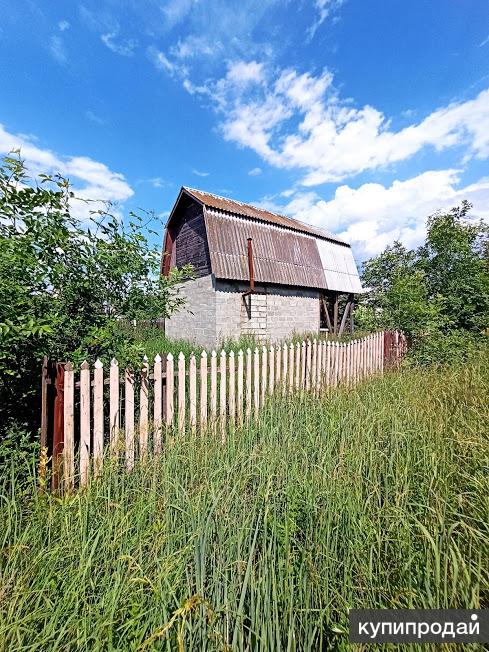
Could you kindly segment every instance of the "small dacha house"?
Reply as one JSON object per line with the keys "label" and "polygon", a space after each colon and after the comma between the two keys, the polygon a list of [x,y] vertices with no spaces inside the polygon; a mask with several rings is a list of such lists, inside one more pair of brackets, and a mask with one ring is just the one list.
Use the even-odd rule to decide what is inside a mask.
{"label": "small dacha house", "polygon": [[166,332],[169,337],[185,338],[211,348],[225,338],[237,338],[242,335],[253,335],[264,341],[276,342],[296,333],[310,333],[325,329],[339,334],[348,326],[353,329],[353,307],[355,295],[363,291],[350,245],[326,231],[254,206],[183,186],[168,219],[165,231],[161,272],[167,275],[172,267],[193,264],[195,277],[182,284],[181,292],[187,301],[183,309],[166,321]]}

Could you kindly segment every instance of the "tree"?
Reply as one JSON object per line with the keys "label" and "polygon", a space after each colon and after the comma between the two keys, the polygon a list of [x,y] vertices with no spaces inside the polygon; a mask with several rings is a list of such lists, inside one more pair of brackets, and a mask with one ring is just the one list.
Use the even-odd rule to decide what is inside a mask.
{"label": "tree", "polygon": [[[363,284],[368,288],[363,311],[358,314],[378,327],[402,329],[414,344],[429,335],[446,334],[452,330],[480,333],[489,327],[489,272],[488,257],[489,245],[487,224],[469,219],[470,204],[464,201],[460,207],[456,207],[445,213],[439,212],[428,217],[426,242],[416,250],[408,250],[397,241],[378,256],[363,264]],[[459,335],[453,340],[462,341],[463,337]]]}
{"label": "tree", "polygon": [[146,234],[154,219],[151,214],[131,215],[127,224],[110,213],[110,205],[101,210],[98,202],[86,223],[73,214],[73,205],[77,200],[68,180],[58,175],[40,175],[36,180],[29,179],[23,162],[18,153],[3,159],[0,165],[0,423],[22,414],[31,425],[38,407],[33,400],[38,392],[40,362],[44,355],[59,359],[117,355],[129,359],[134,351],[130,336],[119,328],[119,319],[154,319],[168,316],[180,308],[184,302],[177,292],[178,284],[192,274],[189,267],[173,270],[169,277],[159,275],[160,253],[157,247],[150,245]]}
{"label": "tree", "polygon": [[451,327],[477,331],[487,328],[489,324],[489,271],[487,254],[488,248],[488,225],[481,221],[468,221],[467,216],[472,206],[465,200],[460,207],[455,207],[447,213],[436,213],[428,218],[426,243],[418,252],[420,265],[425,271],[428,282],[428,288],[431,296],[444,295],[444,313]]}

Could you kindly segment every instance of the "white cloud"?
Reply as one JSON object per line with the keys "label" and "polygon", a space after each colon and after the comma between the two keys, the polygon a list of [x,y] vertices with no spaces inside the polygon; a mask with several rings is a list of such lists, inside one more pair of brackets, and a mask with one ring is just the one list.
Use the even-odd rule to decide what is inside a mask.
{"label": "white cloud", "polygon": [[313,24],[309,31],[309,35],[313,37],[317,30],[330,14],[333,11],[339,8],[343,4],[345,0],[315,0],[314,4],[318,14],[318,16],[316,20]]}
{"label": "white cloud", "polygon": [[116,40],[118,36],[118,31],[107,32],[101,35],[102,42],[113,52],[119,55],[129,57],[134,55],[134,52],[137,46],[137,41],[131,38],[118,41]]}
{"label": "white cloud", "polygon": [[366,183],[357,188],[344,185],[337,187],[333,199],[325,201],[314,191],[294,192],[288,204],[281,207],[281,211],[302,221],[322,227],[337,234],[352,244],[358,260],[362,260],[377,254],[398,238],[408,247],[418,246],[424,238],[426,217],[439,209],[446,209],[461,203],[466,198],[474,205],[473,212],[475,216],[489,220],[489,177],[483,178],[474,183],[460,187],[460,169],[447,169],[426,172],[407,180],[396,180],[388,187],[375,183]]}
{"label": "white cloud", "polygon": [[489,34],[479,45],[479,47],[483,47],[489,43]]}
{"label": "white cloud", "polygon": [[256,167],[250,170],[249,169],[248,175],[253,176],[257,176],[261,174],[262,173],[262,169],[260,167]]}
{"label": "white cloud", "polygon": [[206,177],[210,175],[210,173],[206,171],[200,171],[196,169],[192,169],[193,174],[194,174],[200,177]]}
{"label": "white cloud", "polygon": [[[10,133],[0,123],[0,152],[4,154],[15,149],[21,149],[21,156],[25,161],[30,174],[34,176],[40,173],[59,173],[73,180],[74,191],[76,196],[83,199],[117,202],[123,202],[133,195],[133,190],[127,182],[123,174],[111,171],[105,164],[84,156],[61,156],[48,149],[43,149],[24,136]],[[77,214],[83,218],[87,217],[89,210],[94,210],[101,205],[96,203],[89,206],[81,202],[74,202],[73,207]]]}
{"label": "white cloud", "polygon": [[49,43],[49,49],[51,54],[55,60],[59,63],[63,65],[67,62],[67,57],[65,48],[62,38],[55,35],[50,38]]}
{"label": "white cloud", "polygon": [[209,57],[214,55],[219,51],[223,50],[223,46],[221,42],[211,41],[207,36],[201,35],[191,35],[183,39],[180,39],[175,46],[170,49],[170,52],[173,57],[180,60],[185,59],[192,59],[200,57]]}
{"label": "white cloud", "polygon": [[[333,76],[327,71],[315,75],[287,69],[272,74],[256,61],[246,63],[237,61],[228,70],[225,76],[213,84],[209,83],[202,90],[215,101],[217,110],[224,116],[221,123],[222,133],[226,139],[253,150],[267,162],[275,167],[304,171],[303,184],[309,186],[338,181],[353,175],[408,159],[424,148],[431,147],[437,151],[458,146],[463,147],[467,158],[476,157],[482,159],[489,157],[489,90],[483,91],[473,99],[439,108],[419,122],[397,131],[390,128],[390,122],[382,112],[369,105],[354,109],[350,103],[342,102],[333,87]],[[236,71],[254,70],[252,75],[247,76]]]}
{"label": "white cloud", "polygon": [[61,32],[65,31],[70,28],[70,24],[69,22],[65,20],[62,20],[58,22],[58,27]]}

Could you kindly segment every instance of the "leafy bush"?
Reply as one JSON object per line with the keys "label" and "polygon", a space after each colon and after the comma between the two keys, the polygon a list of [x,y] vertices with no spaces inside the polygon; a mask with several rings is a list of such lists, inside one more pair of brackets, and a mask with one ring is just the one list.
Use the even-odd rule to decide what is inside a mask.
{"label": "leafy bush", "polygon": [[83,201],[84,213],[77,216],[73,209],[82,202],[75,197],[68,180],[58,175],[29,178],[19,154],[3,158],[0,167],[0,422],[3,426],[19,416],[34,430],[37,416],[40,367],[43,355],[58,359],[119,355],[124,362],[140,353],[137,343],[117,326],[119,318],[152,320],[170,315],[184,304],[177,285],[192,274],[190,267],[172,271],[169,277],[162,277],[159,272],[161,257],[160,248],[149,244],[148,237],[155,216],[131,214],[128,220],[119,219],[110,212],[113,207]]}

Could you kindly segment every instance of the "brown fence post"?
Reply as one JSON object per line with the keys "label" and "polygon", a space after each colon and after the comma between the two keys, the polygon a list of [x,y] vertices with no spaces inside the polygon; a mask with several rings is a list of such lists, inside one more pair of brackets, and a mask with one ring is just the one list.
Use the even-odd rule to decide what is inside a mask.
{"label": "brown fence post", "polygon": [[51,485],[53,491],[57,490],[60,484],[60,478],[63,460],[64,436],[64,363],[56,363],[54,369],[54,392],[53,415],[53,439],[52,462],[52,472]]}

